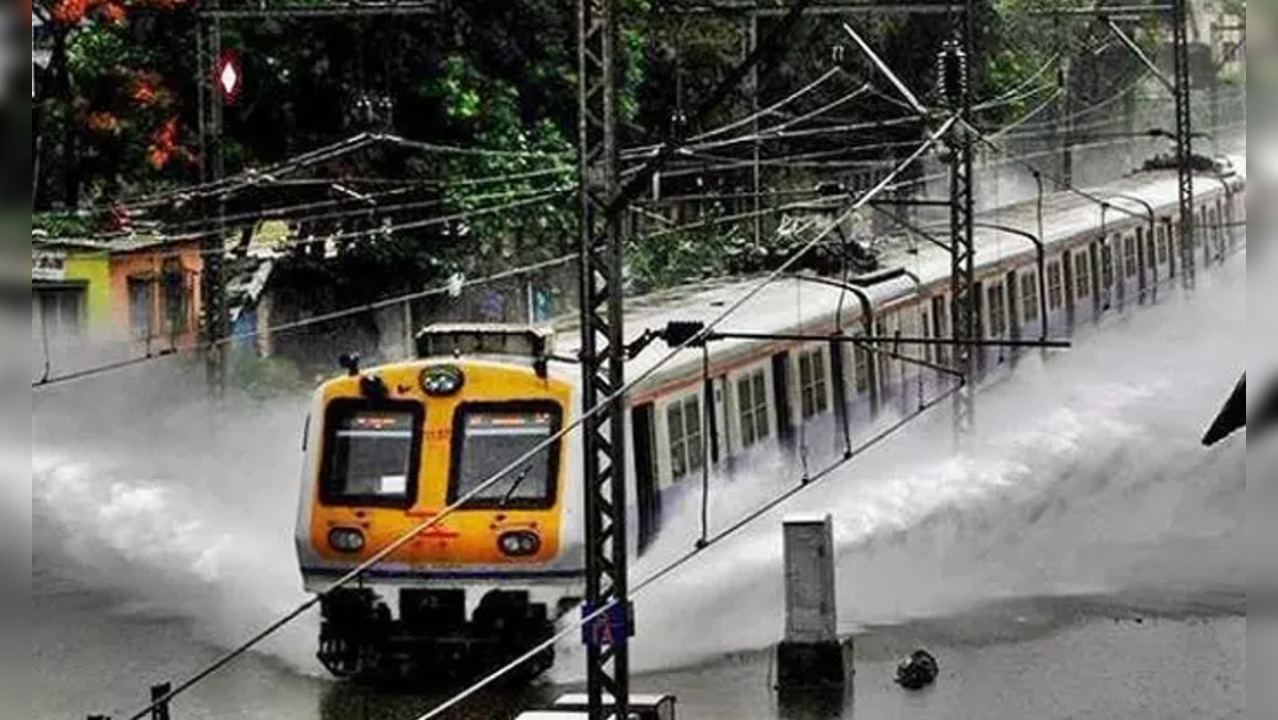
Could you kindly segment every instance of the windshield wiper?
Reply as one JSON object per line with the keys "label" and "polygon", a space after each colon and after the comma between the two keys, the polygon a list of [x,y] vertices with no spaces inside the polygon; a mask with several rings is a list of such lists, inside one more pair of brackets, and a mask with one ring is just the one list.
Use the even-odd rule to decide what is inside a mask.
{"label": "windshield wiper", "polygon": [[509,488],[500,505],[501,508],[505,509],[513,497],[514,493],[518,490],[531,473],[532,469],[531,464],[524,467]]}

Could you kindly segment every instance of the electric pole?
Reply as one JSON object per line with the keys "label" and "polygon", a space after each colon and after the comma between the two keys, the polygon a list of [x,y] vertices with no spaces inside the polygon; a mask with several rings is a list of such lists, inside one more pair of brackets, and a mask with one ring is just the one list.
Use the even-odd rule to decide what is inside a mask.
{"label": "electric pole", "polygon": [[616,0],[578,0],[581,241],[580,275],[582,394],[582,412],[591,412],[603,399],[612,398],[606,410],[587,417],[582,425],[583,483],[585,495],[587,580],[585,614],[603,613],[585,627],[589,713],[591,720],[628,717],[629,691],[628,643],[632,625],[628,596],[625,473],[625,404],[619,392],[624,386],[625,342],[623,332],[623,227],[619,215],[608,210],[619,196],[618,99],[617,56],[619,50]]}
{"label": "electric pole", "polygon": [[1179,186],[1178,191],[1180,244],[1183,285],[1189,290],[1195,286],[1195,227],[1193,193],[1192,117],[1188,35],[1188,0],[1173,0],[1174,79],[1173,86],[1175,97],[1176,127],[1176,148]]}
{"label": "electric pole", "polygon": [[971,341],[978,339],[975,271],[972,115],[970,68],[973,41],[974,3],[969,0],[953,40],[947,41],[940,57],[941,91],[949,110],[960,118],[949,138],[950,149],[951,321],[951,336],[954,342],[955,369],[964,377],[964,386],[955,394],[953,425],[955,442],[961,449],[970,438],[975,426],[974,388],[975,364]]}
{"label": "electric pole", "polygon": [[[206,351],[206,373],[210,394],[220,397],[225,387],[227,315],[224,269],[224,225],[225,207],[223,198],[206,195],[201,201],[206,222],[213,218],[213,230],[203,236],[200,247],[202,259],[201,282],[201,300],[203,308],[203,338]],[[202,185],[219,182],[225,173],[221,143],[224,94],[219,91],[219,71],[222,65],[221,21],[216,15],[220,0],[203,0],[197,25],[197,53],[199,129]]]}

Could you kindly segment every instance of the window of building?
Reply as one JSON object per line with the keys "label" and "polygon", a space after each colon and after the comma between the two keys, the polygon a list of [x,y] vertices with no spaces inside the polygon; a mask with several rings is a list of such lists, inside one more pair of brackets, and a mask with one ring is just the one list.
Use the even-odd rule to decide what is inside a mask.
{"label": "window of building", "polygon": [[151,279],[130,277],[128,281],[128,293],[130,328],[133,337],[143,339],[151,337],[152,328],[153,295]]}
{"label": "window of building", "polygon": [[1090,266],[1088,256],[1086,252],[1081,252],[1075,256],[1075,268],[1076,284],[1075,289],[1077,298],[1084,298],[1090,296],[1091,284]]}
{"label": "window of building", "polygon": [[1047,270],[1048,286],[1048,294],[1049,308],[1052,310],[1058,310],[1064,305],[1064,284],[1063,279],[1062,266],[1060,261],[1053,261],[1048,264]]}
{"label": "window of building", "polygon": [[1039,318],[1039,302],[1038,279],[1034,274],[1021,275],[1020,281],[1021,287],[1023,317],[1027,323],[1038,322]]}
{"label": "window of building", "polygon": [[668,431],[672,474],[672,479],[677,482],[692,473],[704,467],[704,438],[702,432],[702,424],[700,396],[694,395],[685,399],[671,403],[667,408],[667,427]]}
{"label": "window of building", "polygon": [[748,449],[769,436],[770,428],[766,390],[766,376],[764,370],[758,370],[741,377],[737,382],[738,409],[743,449]]}
{"label": "window of building", "polygon": [[39,327],[32,326],[36,332],[47,332],[50,337],[60,337],[76,336],[81,332],[84,308],[84,290],[80,288],[33,288],[33,321],[39,323]]}
{"label": "window of building", "polygon": [[1134,237],[1128,236],[1123,238],[1123,248],[1124,278],[1130,279],[1136,276],[1138,272],[1138,252]]}
{"label": "window of building", "polygon": [[799,355],[800,382],[802,413],[804,420],[829,411],[829,402],[826,366],[824,350],[818,349],[808,352],[804,352]]}

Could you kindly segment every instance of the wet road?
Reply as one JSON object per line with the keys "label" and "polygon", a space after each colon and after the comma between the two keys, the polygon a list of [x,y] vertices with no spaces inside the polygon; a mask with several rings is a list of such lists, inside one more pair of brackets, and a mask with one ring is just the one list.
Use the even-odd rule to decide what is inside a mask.
{"label": "wet road", "polygon": [[[855,640],[856,681],[848,695],[786,704],[771,691],[769,646],[781,636],[780,513],[683,570],[640,602],[636,688],[677,694],[684,718],[981,718],[1242,718],[1247,670],[1247,446],[1241,436],[1208,453],[1197,440],[1239,375],[1246,338],[1246,257],[1201,280],[1193,300],[1168,297],[1157,307],[1109,321],[1066,356],[1025,362],[1016,374],[983,392],[980,403],[982,435],[971,458],[950,458],[945,413],[926,419],[783,512],[834,514],[839,557],[841,628]],[[291,530],[302,403],[292,399],[228,409],[212,422],[205,408],[183,404],[189,390],[178,373],[149,376],[147,394],[120,391],[143,378],[125,376],[116,387],[85,389],[92,396],[45,395],[33,407],[33,437],[64,439],[33,450],[33,718],[76,718],[140,706],[147,684],[184,677],[301,599],[292,558]],[[312,662],[315,622],[311,619],[194,691],[174,707],[174,720],[225,718],[303,720],[414,719],[441,698],[371,694],[323,679]],[[896,661],[919,645],[935,651],[944,668],[937,688],[907,696],[890,684]],[[559,692],[547,685],[516,692],[491,693],[456,717],[504,719]],[[574,679],[573,648],[565,647],[555,681],[568,688]]]}

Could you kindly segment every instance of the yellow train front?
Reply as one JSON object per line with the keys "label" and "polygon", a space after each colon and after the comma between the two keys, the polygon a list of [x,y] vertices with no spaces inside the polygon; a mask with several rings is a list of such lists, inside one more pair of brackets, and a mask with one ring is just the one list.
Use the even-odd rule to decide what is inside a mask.
{"label": "yellow train front", "polygon": [[[316,393],[306,435],[304,472],[296,537],[300,568],[308,591],[318,593],[399,538],[412,532],[555,434],[568,422],[575,397],[571,375],[552,376],[546,334],[519,328],[449,327],[427,329],[418,338],[418,360],[363,370],[348,362],[347,375],[325,383]],[[550,634],[553,620],[580,596],[584,575],[576,494],[568,486],[573,455],[565,442],[557,442],[413,539],[361,577],[359,582],[323,597],[319,660],[338,677],[380,680],[402,678],[460,679],[518,656]],[[554,664],[551,650],[529,669],[536,676]]]}

